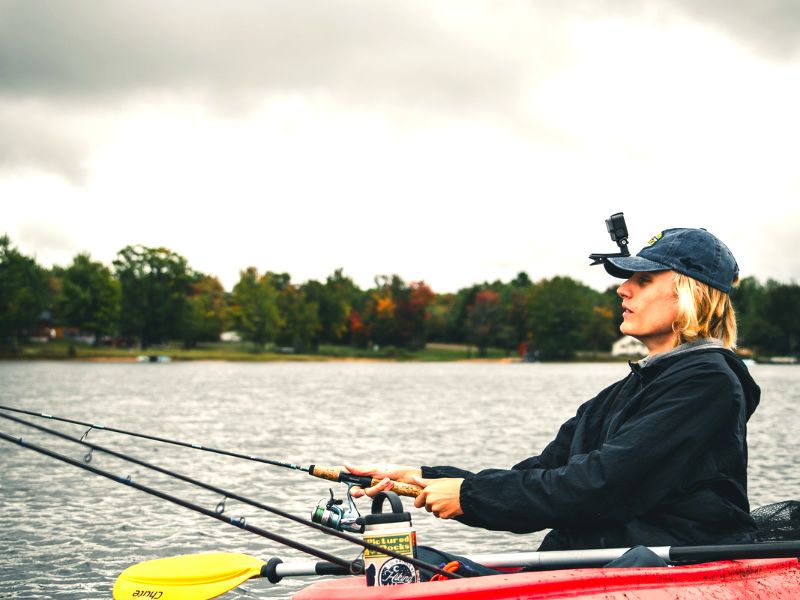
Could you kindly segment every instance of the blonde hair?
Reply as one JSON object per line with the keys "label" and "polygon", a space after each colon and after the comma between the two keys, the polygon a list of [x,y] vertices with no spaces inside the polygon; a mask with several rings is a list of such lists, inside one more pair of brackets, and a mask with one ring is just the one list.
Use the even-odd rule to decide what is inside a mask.
{"label": "blonde hair", "polygon": [[674,279],[678,310],[672,329],[677,333],[676,346],[699,339],[712,337],[721,340],[726,348],[735,349],[737,339],[737,327],[734,309],[729,295],[695,279],[676,272]]}

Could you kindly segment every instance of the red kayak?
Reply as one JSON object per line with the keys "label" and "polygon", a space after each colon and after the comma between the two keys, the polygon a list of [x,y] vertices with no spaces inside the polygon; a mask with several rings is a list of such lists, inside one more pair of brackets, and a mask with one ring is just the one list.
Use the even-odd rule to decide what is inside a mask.
{"label": "red kayak", "polygon": [[612,569],[596,568],[505,574],[454,580],[380,587],[367,587],[364,578],[351,577],[322,581],[309,586],[293,596],[294,600],[391,600],[428,598],[511,599],[541,599],[574,598],[601,600],[660,600],[693,599],[727,600],[732,599],[800,599],[800,565],[797,558],[781,558],[714,562],[688,566]]}

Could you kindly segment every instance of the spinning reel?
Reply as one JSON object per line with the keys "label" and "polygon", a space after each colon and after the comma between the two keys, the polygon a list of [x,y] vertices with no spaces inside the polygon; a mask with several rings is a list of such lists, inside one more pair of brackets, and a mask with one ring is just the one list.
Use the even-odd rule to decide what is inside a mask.
{"label": "spinning reel", "polygon": [[344,500],[335,498],[333,490],[330,488],[330,498],[320,500],[315,508],[312,512],[311,519],[314,522],[336,530],[354,533],[363,533],[364,529],[364,521],[357,509],[350,493],[351,488],[355,484],[348,484],[346,493],[347,503],[347,508],[343,507]]}

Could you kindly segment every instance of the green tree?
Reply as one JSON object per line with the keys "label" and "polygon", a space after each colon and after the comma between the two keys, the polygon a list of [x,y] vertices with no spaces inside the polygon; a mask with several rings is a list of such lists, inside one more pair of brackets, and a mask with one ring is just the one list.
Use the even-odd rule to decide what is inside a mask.
{"label": "green tree", "polygon": [[618,285],[611,285],[599,296],[599,306],[611,312],[612,325],[612,329],[614,333],[614,337],[618,339],[622,335],[619,329],[623,321],[621,304],[622,300],[617,293]]}
{"label": "green tree", "polygon": [[113,262],[121,287],[120,332],[130,338],[138,338],[143,348],[170,340],[183,338],[182,326],[186,323],[187,297],[190,290],[192,274],[185,258],[165,248],[150,248],[139,245],[123,247]]}
{"label": "green tree", "polygon": [[474,302],[468,309],[467,325],[468,339],[477,346],[479,356],[486,356],[488,347],[496,342],[502,326],[502,310],[499,293],[490,289],[480,290],[476,295]]}
{"label": "green tree", "polygon": [[524,289],[528,289],[532,287],[533,283],[527,273],[522,271],[517,274],[514,280],[511,281],[510,284],[513,288]]}
{"label": "green tree", "polygon": [[18,351],[19,343],[37,326],[40,315],[48,308],[50,289],[46,271],[31,258],[25,256],[12,246],[9,237],[4,235],[0,239],[0,341],[5,340],[10,341],[13,351]]}
{"label": "green tree", "polygon": [[234,287],[232,295],[232,313],[236,329],[241,334],[243,338],[253,343],[258,350],[262,350],[267,343],[274,340],[282,324],[278,306],[278,293],[274,286],[270,277],[265,275],[260,275],[255,267],[250,267],[240,273],[240,280]]}
{"label": "green tree", "polygon": [[763,315],[768,315],[769,319],[765,325],[760,341],[765,353],[773,355],[800,355],[800,287],[796,284],[784,284],[768,280],[762,312]]}
{"label": "green tree", "polygon": [[507,330],[507,347],[519,349],[521,344],[525,344],[530,340],[529,319],[529,297],[531,293],[532,285],[521,286],[513,282],[504,295],[504,305],[505,319]]}
{"label": "green tree", "polygon": [[573,358],[577,350],[585,348],[585,331],[591,319],[594,307],[590,288],[568,277],[557,276],[549,280],[544,280],[534,287],[529,307],[530,323],[534,347],[542,360],[560,360]]}
{"label": "green tree", "polygon": [[613,312],[609,309],[602,306],[595,305],[592,309],[590,316],[586,324],[583,334],[584,342],[583,349],[599,352],[608,352],[614,342],[619,336],[619,331],[614,326],[614,321]]}
{"label": "green tree", "polygon": [[119,281],[115,279],[109,268],[99,262],[93,261],[88,253],[81,253],[74,257],[72,264],[60,273],[60,291],[57,302],[59,314],[65,325],[74,327],[94,335],[95,345],[99,344],[101,336],[115,334],[119,321],[121,290]]}
{"label": "green tree", "polygon": [[467,288],[463,288],[457,291],[453,303],[453,309],[449,316],[448,331],[449,342],[458,343],[469,342],[468,319],[470,307],[474,304],[476,295],[484,288],[478,284]]}
{"label": "green tree", "polygon": [[450,316],[454,310],[456,295],[451,293],[435,294],[428,308],[428,314],[426,328],[426,337],[427,341],[447,342],[451,341],[453,337],[450,331]]}
{"label": "green tree", "polygon": [[769,330],[771,326],[764,313],[767,289],[753,277],[746,277],[740,281],[738,285],[731,291],[731,298],[737,318],[738,334],[738,339],[737,343],[739,347],[745,347],[757,351],[759,346],[770,336]]}
{"label": "green tree", "polygon": [[196,274],[189,288],[186,311],[184,313],[184,322],[182,328],[184,347],[189,348],[195,347],[198,342],[209,341],[218,341],[228,322],[228,310],[225,290],[219,280],[215,277],[200,274]]}
{"label": "green tree", "polygon": [[281,324],[277,338],[279,344],[292,347],[295,352],[306,352],[314,348],[314,341],[320,328],[319,309],[317,302],[308,301],[303,290],[294,285],[288,283],[279,291],[277,300],[281,319]]}
{"label": "green tree", "polygon": [[301,286],[307,301],[316,303],[318,307],[319,329],[315,337],[318,342],[336,344],[352,342],[351,329],[351,313],[355,312],[360,313],[365,301],[365,294],[353,281],[350,277],[344,275],[342,269],[337,269],[332,275],[328,276],[324,284],[317,281],[310,281]]}

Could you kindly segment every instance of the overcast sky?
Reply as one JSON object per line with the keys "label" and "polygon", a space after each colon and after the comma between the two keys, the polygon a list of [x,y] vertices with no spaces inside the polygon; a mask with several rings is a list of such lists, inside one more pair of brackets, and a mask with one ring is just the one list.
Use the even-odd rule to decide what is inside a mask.
{"label": "overcast sky", "polygon": [[598,267],[588,268],[588,253],[614,251],[603,222],[612,212],[625,211],[634,251],[666,227],[705,227],[728,243],[746,276],[800,281],[800,253],[795,249],[800,228],[800,2],[789,0],[512,1],[368,0],[130,0],[0,0],[0,232],[43,265],[68,265],[81,250],[108,264],[125,245],[165,246],[187,258],[192,268],[218,277],[229,290],[245,267],[290,273],[295,282],[324,278],[340,267],[365,288],[376,275],[396,273],[408,281],[424,280],[440,293],[488,280],[508,280],[524,269],[534,280],[564,273],[601,290],[613,281]]}

